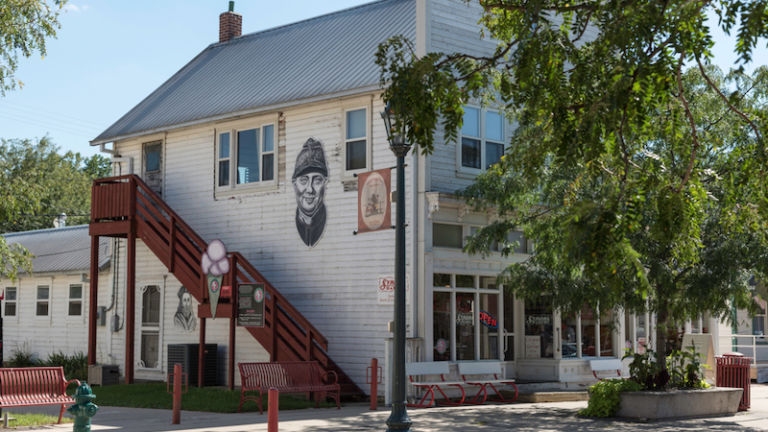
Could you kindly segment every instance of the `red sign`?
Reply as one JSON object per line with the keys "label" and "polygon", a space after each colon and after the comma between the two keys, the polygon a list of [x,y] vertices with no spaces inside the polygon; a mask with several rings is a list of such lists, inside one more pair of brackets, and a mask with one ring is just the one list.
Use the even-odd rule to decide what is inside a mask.
{"label": "red sign", "polygon": [[358,228],[357,232],[361,233],[391,228],[391,207],[390,203],[391,177],[390,169],[387,168],[358,175]]}
{"label": "red sign", "polygon": [[221,288],[221,297],[226,298],[231,298],[231,286],[227,285],[223,285]]}
{"label": "red sign", "polygon": [[484,311],[480,311],[479,316],[480,323],[492,329],[496,329],[498,326],[497,320],[494,316],[489,313]]}

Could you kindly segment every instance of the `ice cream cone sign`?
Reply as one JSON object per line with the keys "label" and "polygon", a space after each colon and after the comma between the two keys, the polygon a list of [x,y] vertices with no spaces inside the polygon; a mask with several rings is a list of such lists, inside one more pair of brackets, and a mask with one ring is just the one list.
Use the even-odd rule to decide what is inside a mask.
{"label": "ice cream cone sign", "polygon": [[212,318],[215,318],[218,302],[220,296],[222,279],[224,274],[230,271],[230,263],[226,254],[226,249],[223,243],[218,239],[212,241],[208,246],[206,251],[203,253],[201,261],[202,271],[207,277],[207,287],[209,295],[209,299]]}

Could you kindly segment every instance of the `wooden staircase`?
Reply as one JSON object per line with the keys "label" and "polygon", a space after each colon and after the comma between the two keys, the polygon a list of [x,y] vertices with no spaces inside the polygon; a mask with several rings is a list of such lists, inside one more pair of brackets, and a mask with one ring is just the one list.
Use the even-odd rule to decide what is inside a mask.
{"label": "wooden staircase", "polygon": [[[93,182],[92,194],[90,232],[92,236],[126,237],[132,230],[136,237],[140,238],[199,303],[198,316],[205,318],[210,317],[210,306],[206,284],[206,275],[202,274],[201,259],[203,253],[207,248],[207,243],[142,180],[138,176],[129,175],[99,179]],[[287,300],[268,281],[240,252],[229,252],[230,272],[224,276],[222,286],[230,286],[234,289],[230,297],[220,297],[216,315],[221,318],[236,319],[236,284],[251,283],[263,283],[265,291],[264,327],[245,327],[248,331],[270,354],[271,361],[297,361],[315,360],[327,369],[333,370],[338,374],[343,394],[350,396],[360,396],[364,393],[327,355],[328,345],[327,339]]]}

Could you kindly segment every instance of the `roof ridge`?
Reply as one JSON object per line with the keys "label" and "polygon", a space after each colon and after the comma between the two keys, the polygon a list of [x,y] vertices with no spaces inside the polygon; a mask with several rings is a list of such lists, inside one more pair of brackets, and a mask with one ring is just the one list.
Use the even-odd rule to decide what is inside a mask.
{"label": "roof ridge", "polygon": [[86,229],[90,226],[87,224],[83,224],[81,225],[75,225],[56,228],[48,228],[35,230],[31,230],[18,232],[0,233],[0,235],[6,238],[11,237],[31,234],[42,233],[53,231],[59,232],[77,229]]}
{"label": "roof ridge", "polygon": [[248,33],[236,38],[234,38],[224,42],[214,42],[207,47],[211,48],[237,42],[275,32],[291,27],[300,25],[304,25],[310,22],[329,18],[333,16],[344,14],[359,9],[368,8],[378,4],[390,2],[407,1],[414,1],[412,0],[376,0],[374,1],[350,7],[336,11],[308,18],[298,21],[266,29]]}

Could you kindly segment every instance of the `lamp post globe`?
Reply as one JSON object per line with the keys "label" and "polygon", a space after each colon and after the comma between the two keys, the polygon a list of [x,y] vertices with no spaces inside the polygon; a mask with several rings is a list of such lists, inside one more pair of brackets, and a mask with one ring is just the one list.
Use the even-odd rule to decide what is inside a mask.
{"label": "lamp post globe", "polygon": [[406,404],[405,348],[406,336],[405,258],[405,188],[404,159],[411,147],[406,141],[403,127],[396,117],[394,112],[388,104],[386,108],[381,114],[384,121],[390,148],[396,156],[396,189],[397,193],[395,255],[395,277],[394,334],[393,360],[391,370],[392,406],[390,416],[387,420],[388,431],[409,431],[412,423],[407,413]]}

